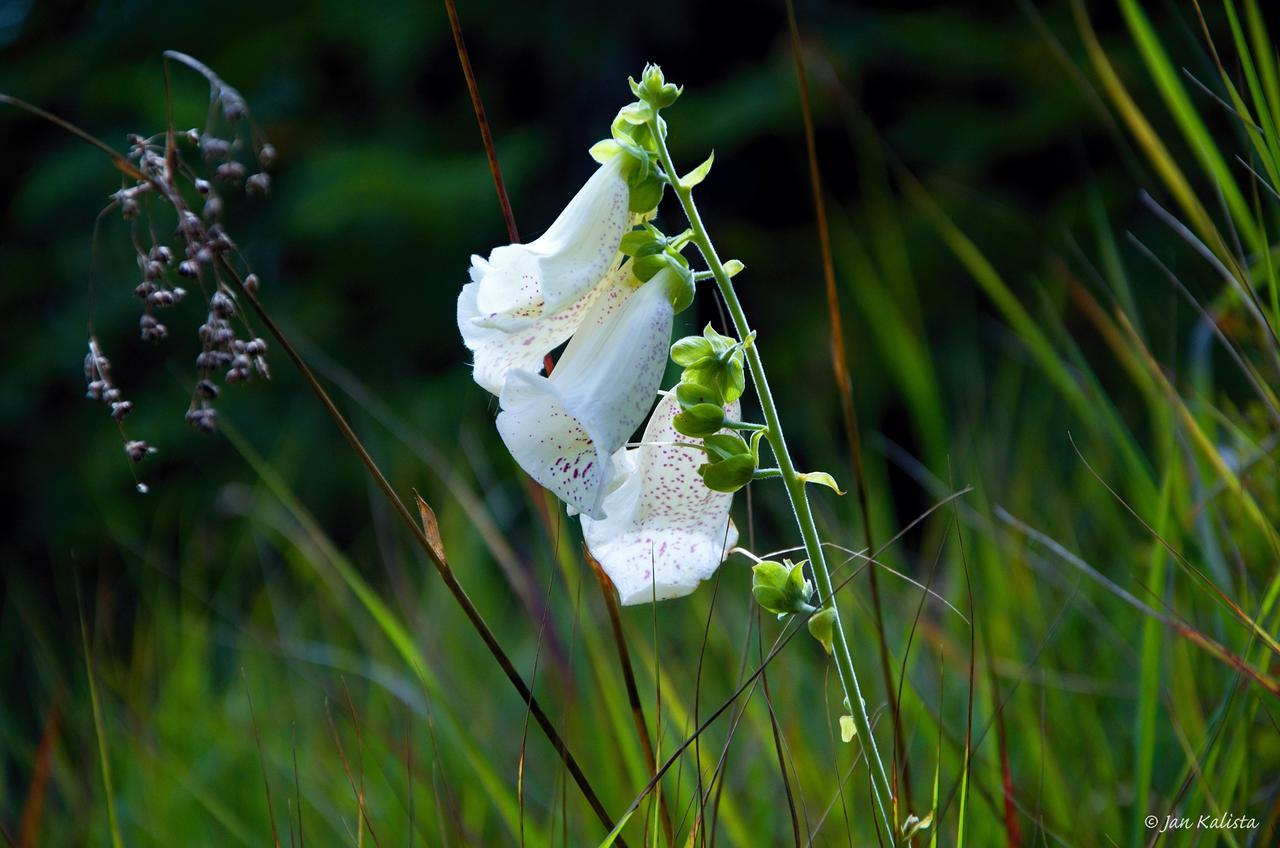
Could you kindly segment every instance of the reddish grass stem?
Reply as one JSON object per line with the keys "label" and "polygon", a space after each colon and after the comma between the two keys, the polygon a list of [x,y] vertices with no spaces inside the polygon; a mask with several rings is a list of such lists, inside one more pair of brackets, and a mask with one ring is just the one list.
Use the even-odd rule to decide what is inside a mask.
{"label": "reddish grass stem", "polygon": [[520,240],[512,208],[499,165],[491,130],[483,105],[464,39],[454,0],[445,0],[445,5],[460,64],[472,102],[483,144],[510,241],[515,244]]}
{"label": "reddish grass stem", "polygon": [[[847,354],[835,277],[829,229],[824,203],[811,104],[799,30],[792,0],[786,0],[787,15],[803,120],[809,173],[819,240],[831,335],[831,360],[840,398],[844,431],[850,448],[852,470],[868,550],[874,547],[858,422],[852,396],[852,383],[847,364]],[[905,754],[904,739],[888,647],[876,570],[869,569],[870,592],[878,641],[879,657],[894,734],[894,768],[891,776],[895,793],[899,790],[897,765],[900,761],[902,775],[901,790],[905,808],[908,812],[912,809],[908,763]]]}

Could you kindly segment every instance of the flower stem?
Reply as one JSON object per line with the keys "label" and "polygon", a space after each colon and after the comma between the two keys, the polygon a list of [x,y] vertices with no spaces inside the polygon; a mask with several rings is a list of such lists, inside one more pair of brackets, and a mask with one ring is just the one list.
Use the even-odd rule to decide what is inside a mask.
{"label": "flower stem", "polygon": [[[758,343],[743,346],[747,364],[753,380],[768,430],[766,436],[774,453],[813,572],[823,606],[829,606],[834,612],[834,654],[839,677],[862,745],[866,752],[874,797],[887,838],[892,841],[896,832],[890,812],[892,792],[873,734],[865,702],[862,696],[850,648],[843,629],[833,594],[833,584],[805,487],[790,456],[776,405],[767,381]],[[650,122],[660,161],[693,231],[692,242],[697,246],[716,282],[740,339],[745,340],[752,335],[746,316],[730,278],[717,254],[692,196],[692,187],[681,185],[667,146],[664,128],[655,120]]]}

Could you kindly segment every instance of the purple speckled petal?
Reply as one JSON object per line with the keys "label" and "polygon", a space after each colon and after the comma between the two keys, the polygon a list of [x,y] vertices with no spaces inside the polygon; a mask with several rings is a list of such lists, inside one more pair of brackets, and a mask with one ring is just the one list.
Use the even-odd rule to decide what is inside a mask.
{"label": "purple speckled petal", "polygon": [[[646,428],[641,446],[620,451],[614,460],[625,476],[609,492],[602,507],[607,516],[603,521],[584,515],[582,521],[584,537],[593,556],[599,561],[617,589],[623,606],[687,595],[715,572],[739,536],[729,516],[733,495],[708,489],[696,472],[706,457],[699,451],[670,443],[691,441],[674,430],[673,419],[679,409],[674,393],[667,393],[657,405]],[[740,407],[736,403],[726,407],[729,417],[738,417]]]}
{"label": "purple speckled petal", "polygon": [[667,281],[660,274],[637,289],[619,282],[599,294],[549,379],[526,369],[509,371],[501,392],[497,428],[508,449],[526,472],[567,504],[586,515],[604,518],[603,502],[612,476],[612,454],[623,446],[648,413],[665,368],[674,312],[666,294]]}
{"label": "purple speckled petal", "polygon": [[629,267],[612,270],[599,285],[578,301],[557,312],[543,315],[505,330],[483,325],[475,302],[478,283],[470,283],[463,288],[457,303],[457,321],[466,346],[474,353],[474,378],[477,384],[496,396],[500,394],[508,372],[521,369],[534,373],[540,373],[546,355],[568,339],[577,331],[592,308],[601,297],[608,297],[615,305],[625,298],[620,296],[622,287],[628,295],[634,282]]}
{"label": "purple speckled petal", "polygon": [[486,261],[474,256],[471,277],[478,287],[473,296],[478,319],[499,327],[505,322],[525,320],[556,313],[580,300],[597,285],[614,264],[621,239],[629,224],[629,190],[621,171],[621,156],[599,167],[540,238],[525,244],[504,245],[494,249]]}

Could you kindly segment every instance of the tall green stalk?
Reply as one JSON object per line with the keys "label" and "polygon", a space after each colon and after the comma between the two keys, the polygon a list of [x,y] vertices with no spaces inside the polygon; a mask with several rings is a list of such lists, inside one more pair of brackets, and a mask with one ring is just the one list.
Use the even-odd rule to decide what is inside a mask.
{"label": "tall green stalk", "polygon": [[[896,834],[892,814],[892,791],[875,741],[850,650],[834,599],[832,581],[803,480],[797,471],[788,450],[777,408],[768,383],[758,344],[744,344],[746,361],[754,383],[767,427],[766,437],[776,458],[823,604],[833,610],[834,655],[839,677],[862,745],[867,754],[874,798],[890,843]],[[681,185],[667,146],[664,125],[656,117],[648,124],[657,143],[657,152],[669,182],[681,204],[693,234],[692,241],[698,248],[709,268],[724,300],[740,340],[747,340],[751,334],[747,318],[730,278],[718,256],[692,196],[692,186]]]}

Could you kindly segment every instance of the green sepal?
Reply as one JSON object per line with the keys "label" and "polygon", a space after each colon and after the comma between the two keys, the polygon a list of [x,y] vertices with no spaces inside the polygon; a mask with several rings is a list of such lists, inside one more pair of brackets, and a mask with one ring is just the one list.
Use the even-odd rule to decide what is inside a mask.
{"label": "green sepal", "polygon": [[617,156],[623,154],[623,149],[619,142],[611,138],[599,141],[590,148],[588,152],[592,159],[601,164],[605,164]]}
{"label": "green sepal", "polygon": [[[671,347],[671,359],[678,365],[685,367],[693,365],[704,358],[712,354],[711,343],[701,336],[689,336],[677,340]],[[622,240],[625,246],[626,237]]]}
{"label": "green sepal", "polygon": [[684,370],[683,379],[711,387],[719,391],[725,403],[731,403],[739,399],[745,390],[745,375],[741,349],[736,349],[722,355],[706,357]]}
{"label": "green sepal", "polygon": [[806,561],[802,561],[793,565],[789,572],[787,586],[788,590],[793,596],[801,598],[806,604],[812,593],[812,588],[804,574],[803,568]]}
{"label": "green sepal", "polygon": [[722,399],[717,391],[709,387],[685,381],[678,384],[675,389],[676,393],[676,399],[683,411],[699,405],[708,405],[723,406]]}
{"label": "green sepal", "polygon": [[717,462],[705,464],[699,467],[698,472],[709,489],[724,493],[734,493],[750,482],[755,470],[755,462],[749,454],[741,454]]}
{"label": "green sepal", "polygon": [[638,101],[627,104],[620,109],[615,118],[614,124],[621,122],[634,126],[638,126],[646,124],[654,118],[653,106],[643,100]]}
{"label": "green sepal", "polygon": [[753,566],[753,596],[764,609],[781,617],[789,614],[812,612],[814,608],[807,603],[812,591],[803,576],[803,562],[793,565],[788,559],[781,563],[765,560]]}
{"label": "green sepal", "polygon": [[703,438],[716,433],[723,427],[724,415],[723,408],[716,404],[708,404],[704,403],[695,405],[675,415],[673,419],[673,426],[678,433],[693,438]]}
{"label": "green sepal", "polygon": [[712,325],[709,323],[704,327],[703,336],[712,344],[713,352],[718,355],[723,354],[732,349],[737,343],[733,337],[723,335],[714,330]]}
{"label": "green sepal", "polygon": [[833,654],[833,645],[835,610],[829,606],[820,610],[809,618],[807,626],[809,632],[822,646],[828,655]]}
{"label": "green sepal", "polygon": [[651,63],[646,65],[642,73],[641,82],[637,83],[634,79],[628,77],[628,82],[634,95],[657,108],[665,108],[673,104],[683,91],[683,87],[667,82],[660,67]]}
{"label": "green sepal", "polygon": [[[751,451],[745,440],[736,433],[728,432],[707,436],[704,440],[704,446],[712,462],[722,461],[740,455],[751,456]],[[753,456],[752,461],[753,467],[755,463]]]}
{"label": "green sepal", "polygon": [[789,570],[779,562],[766,560],[753,566],[753,578],[752,593],[756,600],[765,610],[775,614],[786,609],[787,599],[785,589]]}
{"label": "green sepal", "polygon": [[663,253],[647,253],[634,257],[632,265],[635,276],[643,282],[647,282],[669,265]]}
{"label": "green sepal", "polygon": [[661,200],[666,184],[656,172],[650,171],[638,179],[629,181],[629,211],[636,213],[645,213],[657,207]]}
{"label": "green sepal", "polygon": [[692,272],[685,261],[677,254],[673,254],[669,249],[664,252],[667,262],[667,269],[670,275],[665,286],[665,291],[675,314],[681,313],[691,305],[695,296],[696,288]]}
{"label": "green sepal", "polygon": [[646,229],[637,229],[626,233],[621,239],[619,250],[625,255],[634,257],[650,253],[661,251],[662,245],[659,240],[655,238],[653,234]]}

